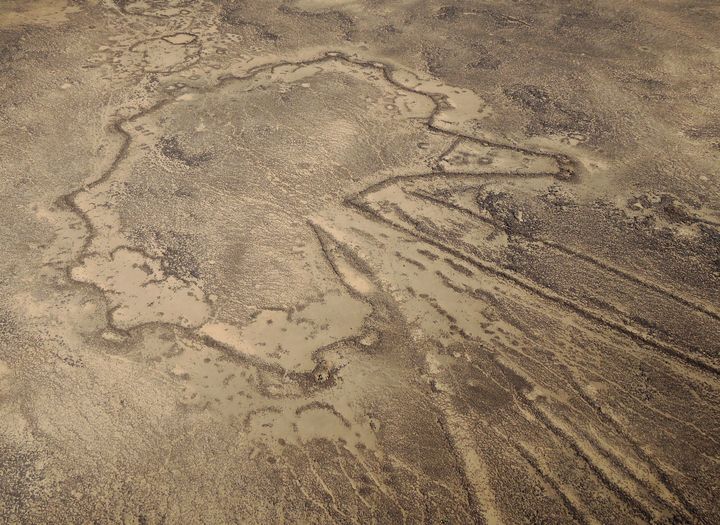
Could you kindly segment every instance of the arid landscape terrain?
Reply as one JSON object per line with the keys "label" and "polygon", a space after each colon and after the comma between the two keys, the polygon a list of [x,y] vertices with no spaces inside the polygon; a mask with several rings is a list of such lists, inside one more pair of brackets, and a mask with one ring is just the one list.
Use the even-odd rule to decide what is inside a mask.
{"label": "arid landscape terrain", "polygon": [[720,2],[709,0],[0,0],[0,524],[426,523],[431,524],[718,524],[720,514]]}

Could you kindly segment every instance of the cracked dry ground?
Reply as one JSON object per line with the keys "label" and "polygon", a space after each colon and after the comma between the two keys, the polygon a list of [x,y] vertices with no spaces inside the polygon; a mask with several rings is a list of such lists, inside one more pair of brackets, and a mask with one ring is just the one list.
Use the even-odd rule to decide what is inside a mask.
{"label": "cracked dry ground", "polygon": [[720,523],[720,5],[708,1],[312,0],[0,0],[0,523],[222,524],[227,523]]}

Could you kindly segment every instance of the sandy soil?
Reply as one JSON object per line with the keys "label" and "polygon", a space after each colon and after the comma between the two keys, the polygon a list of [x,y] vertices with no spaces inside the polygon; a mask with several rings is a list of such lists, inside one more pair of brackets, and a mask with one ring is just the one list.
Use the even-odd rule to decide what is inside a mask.
{"label": "sandy soil", "polygon": [[227,523],[719,523],[720,517],[720,35],[720,5],[706,1],[653,1],[231,0],[0,0],[0,523],[222,524]]}

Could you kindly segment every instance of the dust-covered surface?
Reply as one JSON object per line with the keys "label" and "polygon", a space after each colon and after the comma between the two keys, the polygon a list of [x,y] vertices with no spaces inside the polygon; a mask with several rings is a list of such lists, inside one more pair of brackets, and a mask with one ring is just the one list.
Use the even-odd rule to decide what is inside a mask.
{"label": "dust-covered surface", "polygon": [[594,1],[44,0],[0,0],[0,523],[719,523],[720,512],[720,5],[711,1]]}

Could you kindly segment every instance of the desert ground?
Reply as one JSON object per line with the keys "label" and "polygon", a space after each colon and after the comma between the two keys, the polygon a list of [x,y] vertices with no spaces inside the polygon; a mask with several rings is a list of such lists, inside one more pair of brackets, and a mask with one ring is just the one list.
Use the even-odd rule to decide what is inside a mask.
{"label": "desert ground", "polygon": [[0,0],[0,524],[426,523],[431,524],[720,524],[720,3],[710,0]]}

